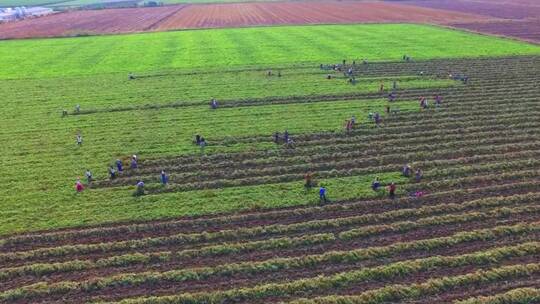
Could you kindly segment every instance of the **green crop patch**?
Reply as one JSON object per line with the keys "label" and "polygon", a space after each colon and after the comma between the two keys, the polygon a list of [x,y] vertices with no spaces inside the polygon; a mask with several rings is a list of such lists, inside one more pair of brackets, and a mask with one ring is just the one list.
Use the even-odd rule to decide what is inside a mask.
{"label": "green crop patch", "polygon": [[294,26],[208,30],[196,30],[143,34],[52,39],[17,40],[0,42],[0,78],[7,79],[83,75],[153,71],[167,69],[185,69],[216,70],[244,66],[263,66],[316,64],[344,59],[367,59],[371,61],[399,60],[404,53],[417,60],[448,58],[540,54],[540,47],[525,43],[473,34],[431,26],[406,24],[388,24],[384,25],[350,25]]}

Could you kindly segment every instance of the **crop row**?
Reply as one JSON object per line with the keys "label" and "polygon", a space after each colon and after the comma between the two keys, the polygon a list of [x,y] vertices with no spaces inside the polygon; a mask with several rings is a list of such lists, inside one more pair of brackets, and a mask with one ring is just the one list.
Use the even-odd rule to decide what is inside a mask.
{"label": "crop row", "polygon": [[[377,214],[369,214],[323,220],[316,220],[286,225],[277,224],[260,227],[241,228],[233,230],[187,234],[182,233],[165,237],[149,238],[134,240],[96,244],[71,245],[37,249],[28,251],[4,253],[0,255],[0,262],[4,263],[16,261],[22,261],[35,258],[55,257],[61,257],[73,254],[106,253],[132,249],[152,248],[159,246],[184,245],[196,243],[234,241],[244,238],[252,239],[259,237],[267,238],[275,235],[316,231],[320,232],[324,229],[339,229],[344,230],[348,227],[353,226],[386,223],[403,219],[411,220],[436,215],[466,211],[470,211],[482,208],[513,207],[519,212],[518,205],[525,205],[536,202],[540,197],[540,193],[530,193],[508,197],[498,197],[475,200],[459,204],[449,204],[407,209],[400,209]],[[526,207],[527,211],[533,214],[540,210],[535,207]],[[350,234],[356,233],[354,229]]]}
{"label": "crop row", "polygon": [[[371,172],[372,166],[378,166],[377,171],[382,167],[392,167],[397,171],[406,163],[422,154],[421,161],[413,161],[412,163],[424,169],[428,166],[432,166],[431,162],[439,160],[438,166],[445,163],[444,159],[450,159],[446,164],[468,164],[480,161],[508,160],[521,157],[532,159],[536,159],[536,150],[530,151],[514,152],[510,154],[495,154],[497,150],[508,146],[512,143],[526,142],[529,146],[535,144],[536,135],[526,135],[538,131],[516,130],[516,131],[495,133],[490,137],[480,140],[467,140],[466,136],[458,136],[453,140],[449,137],[439,144],[435,143],[431,146],[430,153],[425,153],[427,145],[418,144],[409,149],[401,148],[386,153],[380,152],[382,156],[376,157],[370,156],[375,149],[353,151],[345,153],[333,154],[331,160],[324,154],[319,154],[302,157],[296,157],[290,161],[286,157],[275,159],[275,163],[270,163],[260,167],[246,167],[242,164],[221,169],[217,169],[210,167],[203,171],[189,171],[182,167],[160,167],[167,171],[170,176],[170,183],[178,181],[186,184],[192,182],[205,181],[219,179],[236,179],[254,177],[272,176],[297,173],[302,174],[309,171],[318,172],[333,170],[361,168],[366,172]],[[124,176],[112,181],[106,181],[96,182],[98,187],[132,184],[135,177]],[[156,180],[156,169],[153,170],[148,170],[137,172],[137,179]],[[489,147],[492,154],[486,155],[482,157],[476,156]],[[473,148],[457,149],[462,146],[475,147],[481,147],[485,145],[485,149]],[[512,141],[502,141],[503,138],[512,138]],[[471,138],[479,138],[481,134],[476,134]],[[460,157],[459,163],[451,159]],[[495,144],[504,143],[501,147]],[[505,149],[502,153],[508,153]],[[448,147],[453,145],[457,148]]]}
{"label": "crop row", "polygon": [[[536,214],[536,209],[526,205],[519,208],[509,209],[507,207],[487,209],[483,212],[474,212],[468,211],[461,213],[431,216],[413,221],[408,220],[389,224],[383,224],[369,225],[362,228],[357,228],[339,233],[336,239],[333,234],[324,234],[306,235],[299,237],[285,237],[265,239],[261,241],[250,240],[242,243],[225,243],[173,252],[157,252],[142,254],[138,253],[132,254],[127,254],[100,259],[98,263],[92,264],[98,267],[127,266],[140,263],[144,264],[158,262],[162,263],[189,259],[199,257],[213,257],[236,254],[243,254],[259,250],[278,250],[291,249],[313,245],[329,244],[338,241],[349,241],[391,233],[402,233],[419,229],[444,225],[465,224],[477,221],[484,221],[492,219],[505,218],[509,216],[532,215]],[[59,269],[74,270],[82,269],[88,266],[88,261],[75,261],[63,263],[36,263],[18,267],[3,268],[3,278],[10,278],[14,275],[31,272],[37,275],[44,273],[53,273]],[[173,242],[168,245],[174,246]]]}
{"label": "crop row", "polygon": [[[168,251],[161,252],[128,254],[100,259],[96,261],[88,260],[78,260],[59,263],[38,263],[15,267],[0,269],[0,280],[12,279],[19,276],[29,275],[37,277],[58,273],[113,267],[122,267],[136,265],[145,265],[157,263],[165,263],[184,260],[196,257],[207,257],[236,254],[240,254],[257,250],[267,250],[286,249],[314,245],[334,243],[339,240],[346,241],[391,232],[405,232],[420,228],[446,224],[465,223],[481,218],[485,220],[503,215],[506,210],[496,209],[485,214],[472,213],[438,216],[422,219],[416,222],[407,221],[384,225],[367,226],[363,228],[346,231],[339,234],[337,238],[332,233],[309,235],[298,237],[288,237],[240,243],[222,244],[174,252]],[[482,230],[478,235],[486,235],[487,231],[494,232],[498,235],[502,231],[506,233],[519,234],[525,231],[531,234],[537,232],[537,224],[522,224],[514,226],[506,226]],[[519,210],[510,211],[517,215]]]}
{"label": "crop row", "polygon": [[24,294],[24,299],[76,292],[91,292],[116,286],[135,286],[147,284],[161,284],[165,282],[180,282],[203,281],[216,276],[226,277],[241,274],[259,275],[270,272],[278,272],[284,270],[289,270],[321,267],[324,264],[354,264],[360,261],[385,258],[411,251],[428,251],[480,240],[485,241],[496,241],[499,237],[539,232],[540,226],[536,224],[526,225],[506,226],[469,232],[462,232],[449,237],[445,237],[409,242],[395,243],[388,246],[367,248],[348,251],[336,251],[315,255],[287,258],[277,258],[259,262],[246,262],[235,264],[220,265],[215,267],[208,267],[157,272],[129,273],[109,277],[92,279],[88,281],[78,282],[65,281],[48,285],[41,283],[8,291],[0,294],[0,298],[14,299],[13,294]]}
{"label": "crop row", "polygon": [[[374,304],[380,304],[399,301],[416,299],[426,296],[435,294],[449,290],[471,286],[477,286],[484,284],[517,280],[526,280],[533,276],[537,276],[540,272],[540,264],[530,263],[532,264],[505,266],[487,270],[479,270],[473,273],[456,276],[430,279],[425,282],[408,285],[390,285],[379,289],[367,291],[358,295],[340,296],[332,296],[309,299],[300,299],[295,301],[291,301],[290,304],[363,304],[367,303]],[[148,298],[147,300],[137,301],[123,301],[122,304],[137,304],[141,303],[148,304],[169,303],[164,301],[158,301],[160,298]]]}
{"label": "crop row", "polygon": [[[297,207],[292,209],[260,211],[242,214],[223,215],[193,219],[169,220],[158,222],[125,224],[117,226],[79,229],[77,230],[57,231],[35,234],[29,234],[17,235],[6,238],[1,241],[2,248],[8,251],[14,251],[14,247],[29,245],[35,247],[41,244],[56,246],[62,242],[70,241],[75,242],[89,238],[96,238],[105,239],[109,236],[126,236],[135,235],[139,236],[151,233],[164,232],[180,230],[193,230],[195,226],[204,229],[214,226],[226,227],[227,225],[244,226],[263,221],[271,222],[279,219],[282,222],[291,218],[296,218],[300,221],[317,217],[328,214],[355,212],[360,212],[365,208],[372,210],[378,210],[382,208],[395,208],[410,207],[418,199],[408,198],[403,198],[390,204],[386,200],[341,202],[337,204],[332,204],[319,206]],[[426,204],[443,203],[463,201],[469,198],[479,198],[485,196],[492,196],[498,193],[505,194],[513,194],[513,191],[530,191],[538,188],[538,182],[530,181],[528,182],[515,182],[510,184],[494,185],[471,188],[466,190],[460,189],[452,189],[448,191],[440,191],[428,194],[422,198],[421,203]]]}
{"label": "crop row", "polygon": [[[382,148],[381,143],[398,140],[397,134],[382,134],[372,135],[351,134],[351,138],[345,138],[340,134],[335,134],[332,138],[316,139],[311,139],[303,143],[299,143],[296,149],[287,150],[229,153],[219,153],[197,157],[193,155],[155,159],[143,159],[141,168],[159,166],[181,166],[187,170],[200,168],[207,165],[213,168],[211,164],[220,164],[224,163],[224,167],[237,162],[247,167],[256,165],[274,162],[278,157],[283,158],[303,157],[310,156],[316,157],[318,154],[325,155],[353,152],[359,149],[373,150],[363,144],[363,143]],[[403,141],[411,140],[416,136],[421,137],[429,137],[459,135],[459,133],[480,133],[489,132],[487,129],[491,120],[487,119],[485,122],[467,124],[466,128],[459,122],[449,124],[445,123],[441,123],[441,128],[447,127],[456,130],[455,132],[451,131],[445,134],[444,130],[433,126],[434,131],[422,131],[419,127],[409,128],[404,128]],[[501,120],[501,125],[496,125],[494,133],[501,131],[498,127],[509,129],[531,129],[537,126],[535,122],[518,123],[524,119],[521,115]],[[384,129],[385,133],[387,133],[389,129]],[[429,123],[426,127],[431,129]],[[303,144],[308,147],[302,147]],[[322,135],[319,137],[327,137]]]}
{"label": "crop row", "polygon": [[[175,184],[174,181],[166,187],[159,186],[151,188],[147,188],[149,193],[158,193],[180,191],[186,191],[196,189],[208,189],[228,187],[235,187],[253,185],[279,183],[297,181],[301,180],[306,172],[313,170],[317,172],[317,177],[322,179],[343,177],[348,176],[356,176],[388,172],[396,172],[400,170],[400,164],[397,163],[375,167],[364,168],[355,166],[356,161],[344,161],[325,164],[318,167],[313,165],[297,166],[290,168],[296,172],[278,172],[279,175],[268,175],[263,170],[263,175],[259,176],[233,179],[218,179],[202,182],[179,184]],[[492,162],[488,162],[483,165],[472,165],[462,166],[449,170],[435,169],[423,171],[425,179],[444,178],[447,173],[452,172],[454,177],[459,177],[473,173],[494,173],[501,170],[510,169],[515,170],[534,169],[540,164],[540,160],[527,159],[519,161],[503,162],[498,161]],[[457,161],[466,162],[462,159]],[[449,163],[455,163],[455,160]]]}
{"label": "crop row", "polygon": [[[350,94],[352,93],[325,95],[318,95],[279,97],[253,98],[224,100],[220,101],[220,106],[224,108],[228,107],[261,105],[270,104],[278,104],[297,103],[335,100],[340,99],[361,98],[377,98],[381,95],[377,92],[363,92]],[[496,89],[502,86],[515,87],[511,84],[522,85],[528,81],[534,81],[535,73],[527,74],[525,70],[522,74],[516,74],[511,77],[503,77],[512,71],[500,70],[495,70],[493,73],[473,74],[468,75],[475,78],[474,82],[470,86],[477,87],[481,86],[484,90],[492,87]],[[109,108],[85,110],[78,114],[89,114],[103,112],[110,112],[140,110],[167,108],[173,108],[191,106],[201,106],[201,101],[178,101],[162,104],[148,104],[140,106],[125,106]],[[406,96],[415,97],[422,95],[429,94],[435,90],[439,90],[445,93],[452,93],[446,87],[425,89],[421,87],[415,88],[399,89],[400,99]],[[366,78],[364,73],[359,73],[360,81],[388,81],[399,80],[396,76],[376,75],[376,78]],[[419,77],[418,75],[420,70],[411,70],[407,76],[415,75],[419,79],[432,80],[431,76]],[[462,86],[452,87],[462,91],[468,87]],[[443,74],[435,76],[447,79],[448,74]]]}
{"label": "crop row", "polygon": [[[420,129],[414,126],[402,126],[404,132],[400,133],[394,132],[395,130],[389,126],[385,128],[383,133],[375,129],[366,129],[354,130],[347,134],[339,131],[327,132],[320,132],[308,134],[302,134],[293,136],[298,140],[295,144],[295,150],[307,146],[314,146],[328,144],[335,144],[355,142],[359,141],[379,145],[383,142],[397,139],[408,140],[415,138],[421,139],[427,137],[463,134],[465,129],[468,134],[482,132],[493,132],[511,129],[537,127],[539,123],[535,121],[519,119],[513,117],[504,119],[496,124],[489,125],[491,119],[485,118],[487,121],[480,124],[471,121],[467,123],[462,122],[458,123],[439,121],[439,124],[434,123],[430,124],[424,124],[428,129]],[[187,155],[180,157],[173,157],[158,159],[147,159],[141,160],[145,167],[155,165],[179,164],[175,160],[191,159],[194,161],[202,160],[212,156],[212,155],[197,158],[193,155]],[[249,143],[266,142],[270,140],[268,135],[260,137],[238,137],[234,139],[234,143]],[[224,138],[219,142],[213,143],[216,145],[230,145],[229,138]],[[181,164],[187,166],[191,164],[187,161],[183,161]],[[439,125],[441,125],[452,128],[444,128]]]}
{"label": "crop row", "polygon": [[497,294],[492,296],[485,296],[473,298],[455,302],[455,304],[508,304],[531,303],[540,303],[540,289],[536,288],[517,288],[519,289],[514,289],[501,294]]}
{"label": "crop row", "polygon": [[[188,293],[169,296],[128,299],[118,302],[124,304],[147,303],[227,303],[247,301],[255,301],[268,297],[289,297],[299,295],[304,295],[315,292],[320,293],[330,291],[334,292],[339,289],[345,288],[364,281],[386,281],[396,278],[410,276],[426,271],[441,268],[451,268],[463,266],[480,266],[495,265],[513,258],[526,256],[540,252],[540,242],[531,242],[514,246],[510,246],[462,255],[452,256],[437,256],[414,260],[405,261],[369,268],[341,273],[329,276],[322,276],[297,280],[285,283],[273,283],[244,288],[200,293]],[[533,265],[516,266],[530,274],[540,272],[540,264],[531,264]],[[13,299],[14,295],[10,294],[3,294],[0,298]],[[512,268],[513,275],[521,273]],[[505,276],[497,276],[498,279]],[[19,295],[24,292],[15,294]]]}
{"label": "crop row", "polygon": [[[238,161],[284,155],[290,156],[320,153],[335,153],[344,152],[363,147],[364,138],[361,130],[356,138],[351,135],[351,139],[344,139],[341,134],[334,134],[333,138],[315,141],[307,143],[308,147],[302,147],[300,142],[298,148],[272,151],[262,151],[231,153],[223,153],[201,156],[185,156],[173,158],[159,159],[156,164],[149,163],[156,166],[164,161],[163,165],[171,162],[177,164],[182,164],[204,160],[210,162],[220,162],[225,160],[234,161]],[[490,125],[503,125],[510,128],[525,121],[529,120],[531,114],[524,111],[513,112],[513,113],[498,115],[496,119],[493,114],[481,115],[470,115],[460,116],[450,122],[446,122],[440,119],[435,119],[428,121],[423,121],[423,124],[414,123],[408,120],[406,124],[394,125],[378,130],[369,131],[370,134],[375,131],[380,132],[381,139],[390,134],[396,134],[400,133],[404,134],[404,138],[412,138],[405,135],[408,133],[414,133],[414,135],[423,136],[415,133],[429,130],[433,127],[437,129],[442,129],[446,128],[451,129],[457,128],[462,129],[465,134],[468,128],[476,128]],[[377,135],[370,136],[365,139],[370,140],[376,145],[378,140]],[[142,165],[141,168],[145,167],[145,160],[141,160]],[[339,140],[339,145],[333,142]]]}
{"label": "crop row", "polygon": [[[527,177],[533,178],[540,173],[533,171],[518,172],[487,175],[486,176],[466,177],[458,179],[447,180],[434,184],[433,180],[429,184],[439,188],[437,192],[442,192],[441,194],[435,193],[426,195],[428,196],[421,201],[425,202],[434,201],[448,202],[448,198],[453,196],[457,199],[462,199],[461,194],[469,193],[469,191],[459,190],[455,190],[455,185],[474,187],[491,184],[493,191],[484,194],[490,196],[499,189],[505,193],[510,191],[515,188],[522,189],[530,189],[528,182],[523,185],[522,180]],[[370,201],[372,202],[361,201],[357,203],[343,203],[312,207],[303,207],[285,211],[275,210],[263,213],[257,212],[255,214],[235,215],[226,215],[211,219],[207,218],[203,218],[196,220],[198,224],[204,227],[209,227],[215,225],[223,225],[232,221],[253,221],[262,220],[261,215],[265,217],[270,216],[269,220],[283,219],[288,215],[295,217],[304,218],[309,215],[311,218],[315,214],[326,214],[329,212],[352,210],[358,210],[363,213],[363,207],[368,206],[374,207],[374,204],[389,206],[388,202]],[[181,220],[170,223],[158,224],[154,223],[148,224],[139,224],[126,227],[128,230],[122,230],[122,234],[129,232],[139,234],[145,232],[149,232],[169,230],[179,227],[182,231],[193,225],[191,220]],[[58,237],[63,237],[63,232],[54,233],[54,238],[48,235],[34,235],[29,238],[23,236],[21,240],[28,240],[33,243],[44,237],[45,243],[53,241]],[[96,228],[90,231],[90,235],[98,236],[101,238],[105,237],[111,233],[111,229]],[[413,199],[405,197],[397,201],[392,203],[391,206],[402,207],[410,206]],[[8,243],[19,242],[20,238],[14,237],[5,241]],[[429,183],[420,183],[425,188]],[[501,186],[496,187],[499,182],[503,182]],[[508,186],[504,184],[511,182]],[[444,191],[443,187],[449,190]]]}
{"label": "crop row", "polygon": [[[165,168],[170,172],[176,170],[184,172],[189,171],[211,171],[217,169],[225,169],[232,170],[239,167],[244,169],[279,165],[284,166],[289,166],[294,164],[310,162],[320,162],[341,159],[340,155],[350,158],[360,157],[373,159],[372,153],[377,152],[385,158],[397,153],[406,153],[411,154],[418,151],[422,151],[429,143],[433,145],[432,151],[439,147],[446,147],[450,142],[455,145],[459,142],[465,142],[464,147],[471,140],[483,140],[503,137],[520,139],[524,136],[539,135],[538,127],[540,123],[532,123],[522,124],[517,127],[507,125],[505,130],[469,130],[464,134],[456,134],[452,132],[436,134],[427,134],[420,137],[412,138],[407,137],[382,139],[378,141],[373,141],[365,139],[349,140],[337,138],[332,142],[327,141],[327,145],[334,145],[342,148],[342,152],[328,153],[312,153],[300,156],[295,154],[291,155],[284,154],[280,157],[266,157],[258,159],[249,159],[239,162],[226,160],[225,162],[213,161],[204,162],[201,158],[198,163],[192,164],[181,162],[177,164],[166,159],[161,162],[148,163],[144,162],[142,167],[135,170],[127,170],[120,178],[151,173],[155,174],[156,167]],[[317,142],[311,142],[315,145],[322,145]]]}

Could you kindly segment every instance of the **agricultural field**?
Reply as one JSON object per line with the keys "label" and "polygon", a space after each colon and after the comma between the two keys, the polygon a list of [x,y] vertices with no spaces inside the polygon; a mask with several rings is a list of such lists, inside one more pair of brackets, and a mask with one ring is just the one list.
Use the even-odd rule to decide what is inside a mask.
{"label": "agricultural field", "polygon": [[408,4],[417,7],[430,8],[448,11],[471,13],[486,17],[498,18],[495,20],[481,20],[470,22],[449,22],[448,25],[454,27],[482,33],[491,34],[515,38],[535,43],[540,43],[540,2],[533,0],[512,1],[500,0],[418,0],[414,1],[400,1],[401,4]]}
{"label": "agricultural field", "polygon": [[225,4],[178,5],[153,8],[138,8],[71,11],[46,17],[3,24],[0,24],[0,39],[27,38],[61,36],[75,36],[152,31],[163,31],[185,29],[234,27],[305,24],[382,23],[426,23],[430,24],[467,23],[494,19],[478,15],[416,7],[394,3],[351,1],[300,1],[296,2],[229,3]]}
{"label": "agricultural field", "polygon": [[[389,25],[337,25],[203,30],[129,35],[0,41],[1,140],[0,153],[0,303],[298,303],[536,303],[540,297],[540,110],[540,46],[431,26],[395,24]],[[421,178],[403,176],[401,169],[406,164],[424,171]],[[107,169],[119,159],[125,166],[115,179],[109,179]],[[288,130],[293,143],[274,142],[273,133]],[[304,188],[304,175],[312,171],[317,187]],[[196,133],[205,137],[209,145],[201,149],[192,142]],[[344,131],[344,122],[355,115],[357,123],[354,130]],[[144,195],[134,196],[136,182],[145,181]],[[320,201],[318,185],[326,187],[329,202]],[[84,182],[85,190],[77,194],[74,188],[78,176]],[[163,169],[170,177],[166,186],[158,180]],[[83,177],[87,168],[95,174],[91,184]],[[396,182],[396,196],[391,198],[386,188]],[[369,113],[379,113],[383,121],[376,125]],[[138,168],[130,168],[130,157],[138,155]],[[426,109],[418,104],[422,95],[430,100]],[[211,97],[219,101],[218,109],[208,107]],[[376,178],[383,186],[375,192],[371,187]],[[433,100],[437,93],[444,99],[438,107]],[[75,135],[83,135],[82,145],[76,145]],[[395,101],[388,101],[390,91],[395,90]],[[349,69],[356,83],[343,73]],[[327,67],[338,64],[341,72]]]}
{"label": "agricultural field", "polygon": [[[0,79],[107,74],[114,73],[124,80],[129,72],[156,71],[170,69],[193,69],[204,71],[240,68],[247,65],[271,66],[308,64],[312,66],[339,58],[366,59],[370,61],[399,60],[403,54],[414,54],[414,59],[475,57],[480,56],[529,55],[540,53],[538,46],[477,35],[432,26],[385,24],[386,25],[302,26],[186,31],[119,36],[86,37],[55,40],[48,39],[4,41],[0,43]],[[318,45],[312,46],[315,38]]]}

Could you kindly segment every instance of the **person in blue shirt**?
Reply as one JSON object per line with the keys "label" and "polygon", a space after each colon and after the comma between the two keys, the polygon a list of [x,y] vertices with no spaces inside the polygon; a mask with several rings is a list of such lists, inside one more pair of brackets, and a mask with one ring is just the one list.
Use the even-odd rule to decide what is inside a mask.
{"label": "person in blue shirt", "polygon": [[326,188],[323,186],[321,186],[319,190],[320,201],[324,203],[328,202],[326,195]]}
{"label": "person in blue shirt", "polygon": [[164,170],[162,170],[160,176],[160,180],[163,185],[166,185],[168,182],[169,177],[166,174]]}
{"label": "person in blue shirt", "polygon": [[135,196],[139,196],[144,195],[144,182],[141,180],[139,180],[136,185],[136,189]]}
{"label": "person in blue shirt", "polygon": [[117,171],[120,172],[124,171],[123,170],[123,165],[121,160],[119,159],[117,159],[116,162]]}
{"label": "person in blue shirt", "polygon": [[116,171],[113,166],[110,166],[109,171],[110,179],[112,180],[116,178]]}
{"label": "person in blue shirt", "polygon": [[131,169],[136,169],[138,167],[137,156],[135,155],[133,155],[131,160],[131,164],[130,165]]}
{"label": "person in blue shirt", "polygon": [[372,190],[374,191],[378,191],[381,185],[381,184],[378,177],[376,177],[374,181],[372,183]]}

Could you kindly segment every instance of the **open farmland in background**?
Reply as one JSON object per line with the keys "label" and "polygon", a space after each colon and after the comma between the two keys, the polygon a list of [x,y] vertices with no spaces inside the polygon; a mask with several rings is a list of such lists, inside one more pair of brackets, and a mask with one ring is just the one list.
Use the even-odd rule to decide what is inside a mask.
{"label": "open farmland in background", "polygon": [[[292,2],[256,1],[245,3],[217,3],[197,4],[189,3],[151,8],[136,8],[70,11],[39,18],[0,24],[0,39],[70,36],[82,36],[106,34],[203,28],[239,27],[269,25],[367,23],[389,22],[435,24],[510,37],[536,43],[540,42],[540,5],[533,1],[508,2],[500,1],[456,0],[361,1],[327,1],[296,1]],[[73,1],[50,4],[58,8],[88,4],[93,0],[75,0]]]}
{"label": "open farmland in background", "polygon": [[500,0],[417,0],[413,1],[398,1],[402,4],[408,4],[417,7],[430,8],[448,11],[470,13],[486,17],[498,18],[496,19],[487,21],[483,19],[469,22],[449,22],[449,25],[458,28],[465,29],[482,33],[511,37],[536,43],[540,43],[540,2],[533,0],[512,1]]}
{"label": "open farmland in background", "polygon": [[183,29],[272,25],[339,23],[370,23],[391,22],[428,23],[473,22],[479,20],[489,20],[485,17],[458,12],[450,12],[390,3],[346,1],[342,2],[330,1],[301,1],[299,2],[241,3],[169,6],[154,8],[139,8],[73,11],[30,20],[0,24],[0,39],[17,38],[87,35]]}

